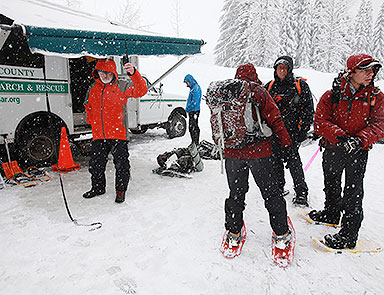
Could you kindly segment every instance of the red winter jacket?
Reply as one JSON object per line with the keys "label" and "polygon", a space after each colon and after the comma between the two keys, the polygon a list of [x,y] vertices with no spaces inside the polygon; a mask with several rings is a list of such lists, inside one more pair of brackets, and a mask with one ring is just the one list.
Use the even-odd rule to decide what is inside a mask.
{"label": "red winter jacket", "polygon": [[368,86],[358,91],[352,96],[350,85],[343,76],[341,86],[341,98],[338,103],[332,104],[331,99],[332,92],[329,90],[323,94],[316,108],[314,123],[314,128],[315,132],[326,140],[323,145],[327,147],[333,147],[338,141],[337,136],[345,136],[343,135],[357,136],[362,140],[363,144],[362,149],[368,150],[371,145],[384,137],[384,95],[379,89],[373,86]]}
{"label": "red winter jacket", "polygon": [[[254,101],[258,104],[261,116],[267,123],[277,137],[282,147],[286,147],[292,144],[290,137],[281,118],[280,112],[274,101],[266,90],[259,85],[252,88]],[[261,142],[256,142],[239,149],[224,147],[224,156],[228,158],[237,159],[256,159],[271,156],[272,150],[270,140],[266,140]],[[246,81],[255,81],[250,79],[250,76],[254,77],[255,70],[252,64],[240,65],[235,77]],[[257,80],[257,73],[256,78]]]}
{"label": "red winter jacket", "polygon": [[[146,82],[144,80],[136,69],[133,75],[129,75],[134,85],[122,92],[116,83],[118,76],[115,63],[113,60],[99,60],[92,74],[96,82],[88,92],[87,98],[85,102],[85,108],[87,117],[86,120],[92,127],[93,140],[102,139],[116,139],[127,140],[127,128],[126,105],[129,97],[133,97],[138,98],[146,94],[147,90]],[[97,70],[101,70],[114,73],[114,78],[111,83],[105,84],[100,80]]]}

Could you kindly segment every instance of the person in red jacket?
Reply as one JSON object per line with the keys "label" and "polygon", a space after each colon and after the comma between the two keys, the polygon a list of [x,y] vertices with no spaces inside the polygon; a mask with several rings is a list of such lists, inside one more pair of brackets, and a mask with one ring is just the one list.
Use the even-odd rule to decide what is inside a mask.
{"label": "person in red jacket", "polygon": [[[224,148],[225,166],[228,184],[230,191],[229,197],[225,201],[225,227],[228,232],[226,241],[231,248],[238,246],[241,240],[241,230],[244,224],[243,219],[243,212],[245,208],[245,196],[249,188],[249,172],[251,172],[265,202],[265,206],[269,213],[270,219],[270,224],[278,239],[285,247],[289,243],[291,236],[288,229],[287,218],[286,203],[282,195],[272,167],[272,147],[269,139],[250,143],[242,148]],[[259,105],[261,116],[276,135],[281,145],[287,148],[291,146],[292,142],[283,122],[278,108],[268,92],[263,88],[253,65],[249,63],[238,67],[235,78],[250,82],[254,82],[251,88],[255,102]],[[256,117],[254,113],[255,121]]]}
{"label": "person in red jacket", "polygon": [[[322,137],[320,143],[325,149],[323,153],[323,165],[325,201],[323,210],[314,210],[309,213],[310,218],[316,221],[334,224],[339,224],[341,218],[341,228],[339,232],[333,235],[329,234],[324,237],[324,241],[327,246],[337,249],[348,248],[354,248],[358,238],[358,234],[363,218],[363,212],[362,203],[364,194],[363,183],[369,151],[373,144],[384,137],[384,95],[374,84],[374,79],[382,64],[367,54],[357,54],[349,57],[347,61],[347,69],[334,80],[333,89],[325,92],[319,102],[315,113],[314,126],[315,132]],[[344,195],[341,197],[342,187],[342,177],[343,171],[345,175]]]}
{"label": "person in red jacket", "polygon": [[134,84],[122,92],[117,84],[118,76],[115,61],[108,59],[102,59],[97,62],[92,74],[96,82],[88,91],[87,98],[85,102],[86,118],[87,123],[91,125],[93,138],[91,157],[89,165],[89,171],[91,175],[92,188],[87,192],[83,194],[83,198],[92,198],[105,193],[106,183],[105,170],[108,159],[108,155],[111,151],[116,171],[115,180],[116,197],[115,202],[120,203],[125,201],[125,193],[127,189],[130,176],[130,170],[127,135],[127,118],[126,105],[129,97],[139,98],[147,92],[146,82],[132,64],[126,63],[123,67]]}

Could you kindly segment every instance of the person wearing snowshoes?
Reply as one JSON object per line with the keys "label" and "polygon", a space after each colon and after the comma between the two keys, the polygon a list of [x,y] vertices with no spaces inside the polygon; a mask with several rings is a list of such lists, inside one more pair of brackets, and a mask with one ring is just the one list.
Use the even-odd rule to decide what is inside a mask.
{"label": "person wearing snowshoes", "polygon": [[[382,65],[377,60],[366,54],[351,55],[347,60],[347,68],[334,80],[332,89],[323,94],[316,108],[314,124],[314,131],[322,137],[320,144],[324,149],[322,162],[324,178],[325,201],[323,210],[313,210],[308,214],[312,220],[324,223],[337,224],[341,221],[341,230],[337,233],[324,235],[324,244],[333,249],[355,248],[358,238],[358,234],[363,218],[363,212],[362,203],[364,194],[363,183],[369,151],[373,144],[384,137],[384,95],[374,84],[374,78]],[[342,177],[343,171],[345,175],[344,193],[342,197]]]}
{"label": "person wearing snowshoes", "polygon": [[[230,248],[239,247],[242,237],[241,232],[245,232],[243,217],[243,212],[245,208],[245,196],[249,188],[249,172],[251,172],[265,202],[265,206],[269,213],[271,227],[276,235],[277,242],[282,242],[288,244],[290,240],[290,234],[287,221],[287,216],[286,203],[280,191],[273,169],[271,156],[272,152],[271,141],[267,138],[246,144],[243,148],[224,148],[225,164],[228,185],[230,190],[229,196],[225,201],[225,227],[227,231],[227,238],[226,242]],[[261,116],[267,123],[276,135],[282,147],[286,148],[290,146],[292,142],[281,118],[280,113],[275,103],[266,90],[262,87],[253,64],[250,63],[238,66],[235,78],[249,82],[253,82],[251,89],[253,99],[258,104]],[[253,108],[253,115],[255,120],[257,120],[256,112]]]}
{"label": "person wearing snowshoes", "polygon": [[201,97],[202,95],[201,89],[199,85],[193,76],[189,74],[187,74],[184,79],[184,83],[186,83],[186,85],[190,90],[185,110],[188,114],[189,120],[189,130],[192,142],[198,147],[199,142],[200,130],[198,124],[198,120],[200,112]]}
{"label": "person wearing snowshoes", "polygon": [[307,83],[302,79],[295,78],[293,72],[293,61],[291,57],[287,56],[281,56],[274,62],[274,76],[275,80],[268,82],[265,87],[279,108],[283,121],[292,141],[291,149],[282,150],[280,145],[276,139],[272,140],[274,169],[278,179],[280,188],[285,196],[288,192],[283,189],[285,185],[284,166],[284,162],[289,170],[293,180],[295,193],[293,200],[294,205],[308,206],[308,187],[306,183],[299,151],[300,144],[307,138],[307,134],[313,122],[314,109],[311,91]]}
{"label": "person wearing snowshoes", "polygon": [[109,153],[111,152],[113,156],[113,161],[116,169],[115,182],[116,195],[115,202],[120,203],[125,202],[125,193],[127,189],[130,176],[130,167],[127,140],[128,131],[127,130],[126,104],[129,97],[139,98],[147,92],[146,82],[132,64],[128,63],[123,65],[134,85],[122,92],[117,84],[118,75],[116,69],[116,65],[114,61],[110,59],[101,59],[97,63],[92,73],[96,83],[89,89],[85,103],[86,117],[86,122],[91,125],[93,138],[91,149],[91,157],[89,165],[89,171],[91,175],[92,188],[82,195],[85,198],[92,198],[99,195],[104,195],[106,188],[106,182],[105,171]]}

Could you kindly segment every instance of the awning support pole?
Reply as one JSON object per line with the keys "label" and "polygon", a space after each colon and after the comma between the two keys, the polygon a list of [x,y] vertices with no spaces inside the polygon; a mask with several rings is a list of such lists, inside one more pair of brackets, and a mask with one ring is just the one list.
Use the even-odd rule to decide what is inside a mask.
{"label": "awning support pole", "polygon": [[148,92],[151,89],[158,83],[162,80],[174,70],[178,67],[189,58],[189,56],[185,56],[180,60],[173,66],[167,71],[162,75],[148,87]]}

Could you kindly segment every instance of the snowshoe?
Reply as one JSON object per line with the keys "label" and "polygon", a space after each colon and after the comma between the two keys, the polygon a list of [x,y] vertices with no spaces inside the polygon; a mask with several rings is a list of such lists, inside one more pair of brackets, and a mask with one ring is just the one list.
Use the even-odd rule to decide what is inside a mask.
{"label": "snowshoe", "polygon": [[232,235],[227,231],[224,233],[220,250],[226,258],[233,258],[240,255],[246,238],[246,230],[245,225],[244,223],[239,237],[236,237]]}

